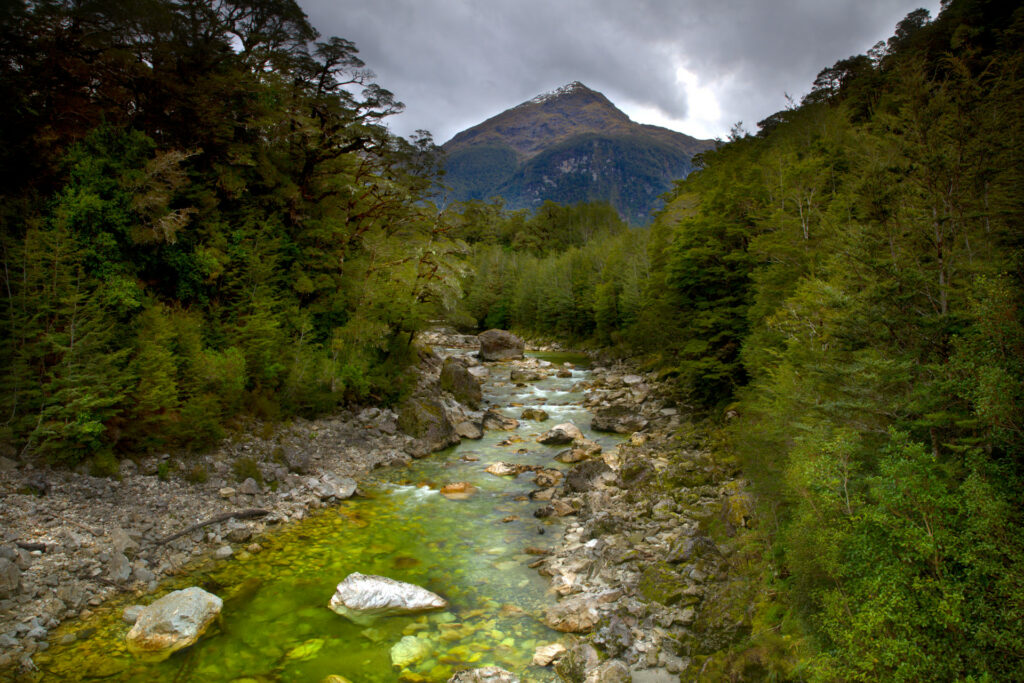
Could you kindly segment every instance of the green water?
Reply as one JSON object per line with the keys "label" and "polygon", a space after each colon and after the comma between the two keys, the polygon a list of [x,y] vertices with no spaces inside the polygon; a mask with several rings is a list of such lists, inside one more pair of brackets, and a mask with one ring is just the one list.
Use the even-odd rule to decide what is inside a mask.
{"label": "green water", "polygon": [[[590,415],[579,405],[583,395],[569,391],[587,372],[575,368],[572,378],[551,378],[520,388],[507,383],[508,366],[496,365],[484,387],[485,398],[516,418],[525,407],[543,407],[552,417],[545,423],[523,422],[515,432],[491,431],[480,441],[470,441],[402,468],[382,469],[361,485],[368,497],[353,499],[268,534],[258,540],[265,549],[254,556],[241,551],[231,561],[198,563],[187,576],[166,582],[157,593],[138,601],[147,604],[163,593],[188,585],[200,585],[225,599],[220,620],[196,644],[159,663],[139,661],[124,650],[124,636],[129,627],[120,620],[121,609],[132,600],[113,601],[88,620],[65,623],[55,637],[74,632],[80,640],[36,655],[41,680],[195,681],[319,681],[334,673],[357,683],[393,681],[444,681],[458,669],[495,665],[515,671],[528,680],[552,680],[551,671],[529,665],[535,646],[556,641],[562,635],[547,628],[539,619],[555,598],[547,593],[547,580],[526,566],[537,557],[523,552],[528,547],[551,547],[561,535],[561,519],[534,519],[533,511],[545,504],[525,498],[534,489],[531,472],[517,478],[497,477],[483,471],[488,464],[501,461],[567,468],[552,459],[561,448],[536,444],[535,437],[554,424],[571,420],[586,431]],[[448,610],[427,615],[382,617],[369,626],[356,624],[326,609],[337,583],[353,571],[382,575],[420,585],[444,596],[450,603]],[[431,653],[402,671],[391,666],[390,648],[406,634],[426,639]],[[478,490],[468,500],[449,500],[437,492],[444,483],[470,481]],[[583,361],[578,357],[537,354],[555,363]],[[609,448],[619,440],[615,436],[588,434]]]}

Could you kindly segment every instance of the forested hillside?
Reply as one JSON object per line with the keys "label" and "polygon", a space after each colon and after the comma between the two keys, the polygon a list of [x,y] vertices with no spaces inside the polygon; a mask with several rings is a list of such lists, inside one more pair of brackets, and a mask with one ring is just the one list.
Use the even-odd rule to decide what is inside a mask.
{"label": "forested hillside", "polygon": [[[1024,91],[1022,77],[1024,10],[1005,3],[951,0],[933,22],[923,9],[906,16],[888,42],[822,70],[804,101],[760,121],[756,135],[737,129],[731,140],[699,158],[699,170],[677,185],[650,230],[597,234],[584,244],[515,254],[490,239],[477,239],[465,310],[477,321],[607,345],[643,358],[676,386],[680,399],[718,425],[715,444],[736,456],[761,495],[763,593],[773,605],[736,654],[736,676],[747,660],[785,677],[825,680],[1016,680],[1024,660],[1024,530],[1020,492],[1024,484],[1024,333],[1022,265]],[[801,638],[810,648],[794,654]]]}
{"label": "forested hillside", "polygon": [[102,470],[124,453],[179,446],[202,448],[221,436],[226,422],[244,412],[266,418],[322,412],[345,400],[388,400],[400,392],[412,334],[455,297],[460,259],[426,199],[434,181],[435,149],[427,135],[409,141],[390,135],[381,120],[402,108],[390,93],[373,82],[351,41],[320,38],[294,0],[212,2],[208,0],[151,0],[144,2],[12,2],[0,9],[0,218],[2,222],[3,312],[0,324],[0,437],[9,455],[74,463],[89,458]]}

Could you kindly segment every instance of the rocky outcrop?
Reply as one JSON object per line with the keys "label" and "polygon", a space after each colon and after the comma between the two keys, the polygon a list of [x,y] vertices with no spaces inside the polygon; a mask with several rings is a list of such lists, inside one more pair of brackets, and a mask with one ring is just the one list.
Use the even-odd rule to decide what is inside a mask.
{"label": "rocky outcrop", "polygon": [[414,457],[422,457],[458,443],[459,438],[441,403],[433,399],[413,397],[405,401],[399,409],[398,426],[401,431],[415,439],[407,448],[407,452]]}
{"label": "rocky outcrop", "polygon": [[524,341],[517,336],[505,330],[492,329],[484,332],[478,336],[480,345],[479,356],[482,361],[498,361],[518,359],[524,358]]}
{"label": "rocky outcrop", "polygon": [[479,380],[471,373],[464,363],[453,357],[449,357],[444,360],[439,377],[440,385],[442,389],[451,393],[456,400],[474,410],[478,409],[482,401],[482,392]]}
{"label": "rocky outcrop", "polygon": [[363,623],[378,616],[386,615],[415,613],[445,608],[448,604],[444,598],[428,590],[415,585],[380,576],[352,573],[337,585],[335,593],[328,605],[331,610],[358,623]]}
{"label": "rocky outcrop", "polygon": [[600,408],[595,411],[591,426],[594,431],[610,432],[624,434],[635,432],[645,428],[649,421],[637,414],[629,407],[621,405],[614,405]]}
{"label": "rocky outcrop", "polygon": [[128,651],[154,659],[164,659],[173,653],[195,643],[219,614],[223,603],[220,598],[197,587],[192,587],[167,594],[141,610],[126,637]]}

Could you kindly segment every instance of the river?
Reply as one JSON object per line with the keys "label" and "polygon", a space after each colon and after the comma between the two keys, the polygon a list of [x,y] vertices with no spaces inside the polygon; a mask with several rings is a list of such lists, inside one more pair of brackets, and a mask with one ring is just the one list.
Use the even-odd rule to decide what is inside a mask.
{"label": "river", "polygon": [[[554,365],[573,363],[571,377],[551,377],[520,387],[507,381],[511,363],[493,364],[483,388],[485,400],[500,407],[504,415],[518,418],[524,408],[544,408],[551,418],[543,423],[522,421],[516,431],[488,431],[482,440],[470,441],[414,462],[410,467],[379,469],[359,485],[365,496],[356,497],[258,538],[263,550],[255,554],[241,552],[229,561],[200,563],[186,575],[166,582],[151,596],[111,600],[89,619],[67,622],[55,635],[55,642],[75,633],[75,642],[56,646],[36,656],[42,680],[191,681],[320,681],[334,674],[356,683],[444,681],[459,669],[497,665],[531,680],[554,680],[553,671],[529,665],[536,646],[555,642],[561,635],[542,623],[543,610],[555,602],[545,579],[527,566],[538,557],[524,551],[554,546],[563,531],[559,517],[535,518],[533,512],[546,504],[528,498],[537,489],[530,471],[515,478],[494,476],[484,471],[489,464],[499,461],[568,469],[553,458],[563,447],[537,444],[536,436],[557,423],[572,422],[608,449],[622,437],[589,432],[590,416],[574,386],[588,377],[585,357],[558,354],[530,354]],[[199,642],[162,662],[142,662],[125,651],[124,636],[129,627],[119,618],[123,607],[136,601],[147,604],[163,593],[189,585],[199,585],[225,599],[221,618]],[[371,625],[358,625],[326,609],[337,582],[355,571],[382,575],[420,585],[444,596],[450,603],[448,610],[425,615],[380,618]],[[404,635],[417,635],[429,646],[421,659],[401,670],[392,666],[390,650]],[[451,482],[470,482],[478,490],[466,500],[449,500],[438,489]]]}

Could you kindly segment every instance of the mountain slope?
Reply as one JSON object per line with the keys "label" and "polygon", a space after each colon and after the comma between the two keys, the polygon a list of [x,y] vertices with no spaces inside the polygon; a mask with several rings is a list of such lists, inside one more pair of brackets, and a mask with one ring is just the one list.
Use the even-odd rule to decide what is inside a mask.
{"label": "mountain slope", "polygon": [[447,182],[452,200],[486,199],[499,194],[510,208],[533,208],[547,199],[563,203],[604,200],[611,202],[622,215],[633,223],[645,223],[660,204],[659,196],[671,188],[673,180],[686,176],[692,169],[691,156],[714,146],[714,141],[698,139],[660,127],[635,123],[601,94],[576,81],[557,90],[525,102],[460,133],[442,146],[447,156]]}

